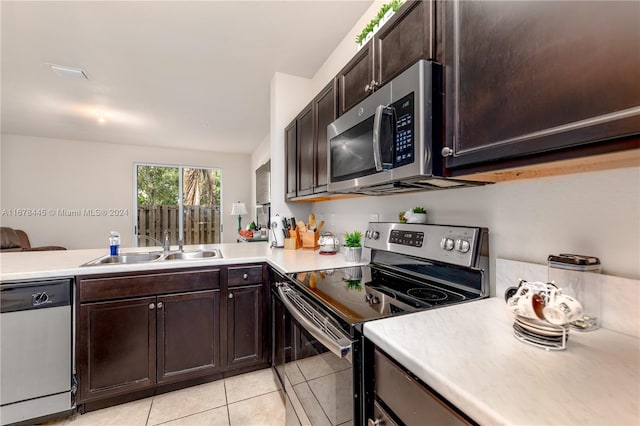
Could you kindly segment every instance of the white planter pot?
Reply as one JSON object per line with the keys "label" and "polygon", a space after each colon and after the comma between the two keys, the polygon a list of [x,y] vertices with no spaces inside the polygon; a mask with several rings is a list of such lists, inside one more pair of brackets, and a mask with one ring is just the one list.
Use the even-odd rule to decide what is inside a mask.
{"label": "white planter pot", "polygon": [[362,253],[362,247],[344,247],[345,260],[351,262],[360,262]]}
{"label": "white planter pot", "polygon": [[407,223],[412,223],[425,224],[427,220],[427,214],[425,213],[414,213],[409,217],[407,219]]}

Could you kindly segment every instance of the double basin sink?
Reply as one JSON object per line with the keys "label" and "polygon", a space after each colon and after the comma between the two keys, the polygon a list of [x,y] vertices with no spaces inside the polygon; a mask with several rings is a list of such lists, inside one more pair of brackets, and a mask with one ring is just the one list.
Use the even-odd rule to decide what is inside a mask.
{"label": "double basin sink", "polygon": [[209,250],[179,251],[164,252],[162,251],[147,252],[127,253],[116,256],[107,255],[93,260],[86,263],[80,266],[95,266],[111,264],[129,264],[153,262],[161,262],[175,260],[191,260],[206,259],[223,258],[222,254],[219,249],[213,249]]}

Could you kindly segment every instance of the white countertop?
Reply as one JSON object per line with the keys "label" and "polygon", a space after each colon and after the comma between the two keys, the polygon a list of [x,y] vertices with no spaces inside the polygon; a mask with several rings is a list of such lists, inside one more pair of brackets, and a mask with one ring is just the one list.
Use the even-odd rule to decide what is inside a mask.
{"label": "white countertop", "polygon": [[[320,255],[318,250],[285,250],[281,248],[270,248],[267,242],[257,242],[253,243],[238,243],[188,246],[184,246],[184,251],[217,248],[221,250],[223,259],[177,260],[118,265],[80,266],[85,263],[108,254],[108,249],[99,249],[21,252],[0,253],[0,282],[69,276],[169,269],[257,262],[266,262],[284,273],[329,269],[365,264],[366,262],[356,264],[345,261],[344,254],[339,252],[334,255]],[[160,247],[145,247],[141,248],[122,248],[120,253],[158,251]]]}
{"label": "white countertop", "polygon": [[405,367],[480,424],[573,425],[640,425],[640,339],[604,329],[586,333],[571,332],[566,351],[548,351],[517,341],[512,333],[512,316],[506,311],[503,299],[492,298],[479,301],[369,322],[364,325],[364,335]]}

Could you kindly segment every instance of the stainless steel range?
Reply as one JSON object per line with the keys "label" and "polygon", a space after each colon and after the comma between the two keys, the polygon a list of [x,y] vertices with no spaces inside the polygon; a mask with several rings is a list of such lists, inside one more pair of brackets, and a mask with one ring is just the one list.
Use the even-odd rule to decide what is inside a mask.
{"label": "stainless steel range", "polygon": [[363,397],[361,376],[362,348],[362,324],[367,321],[473,301],[489,295],[489,274],[488,229],[478,227],[382,223],[369,223],[365,235],[364,246],[371,249],[371,264],[331,270],[309,271],[282,276],[276,273],[272,278],[273,350],[274,368],[286,392],[288,423],[341,425],[345,423],[362,424]]}

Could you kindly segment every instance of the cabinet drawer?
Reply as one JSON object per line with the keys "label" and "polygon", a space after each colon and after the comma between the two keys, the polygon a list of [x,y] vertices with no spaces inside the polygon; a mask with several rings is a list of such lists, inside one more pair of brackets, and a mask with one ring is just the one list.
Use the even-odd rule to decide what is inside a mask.
{"label": "cabinet drawer", "polygon": [[96,301],[171,293],[213,289],[219,288],[220,274],[220,269],[209,269],[205,270],[132,275],[128,276],[91,278],[79,278],[79,298],[81,303]]}
{"label": "cabinet drawer", "polygon": [[257,284],[262,283],[262,266],[245,266],[241,267],[228,267],[228,286],[234,286],[250,284]]}
{"label": "cabinet drawer", "polygon": [[375,391],[377,398],[381,399],[396,415],[401,421],[408,425],[434,424],[443,425],[466,425],[471,424],[450,407],[439,397],[431,392],[411,377],[380,352],[375,351]]}

